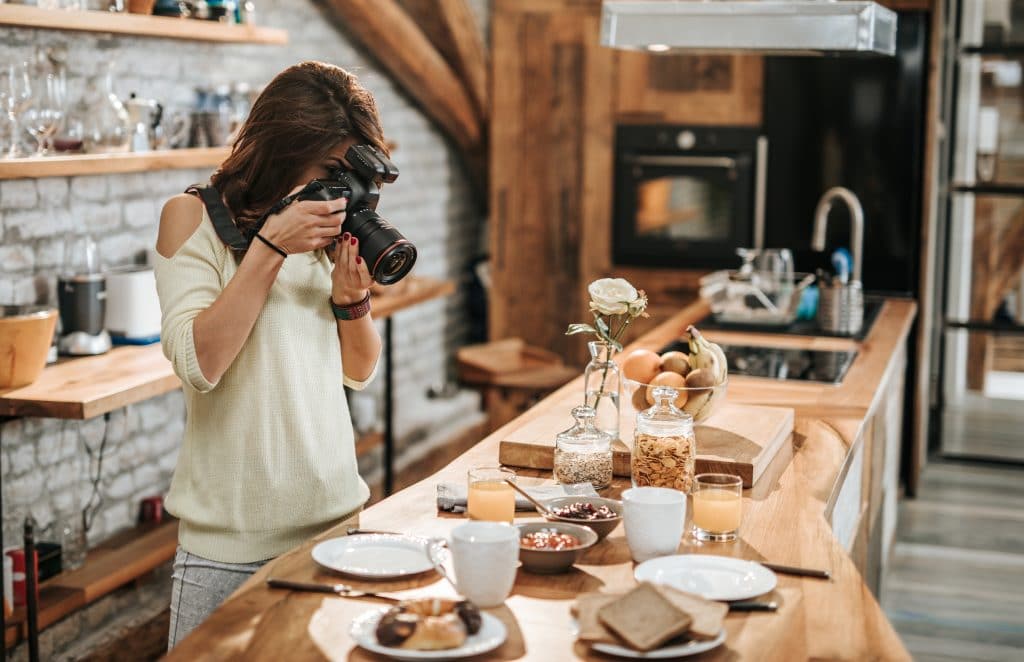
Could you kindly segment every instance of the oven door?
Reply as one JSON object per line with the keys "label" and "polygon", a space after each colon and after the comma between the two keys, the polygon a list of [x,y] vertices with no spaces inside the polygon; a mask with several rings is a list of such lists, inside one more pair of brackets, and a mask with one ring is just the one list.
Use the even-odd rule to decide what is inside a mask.
{"label": "oven door", "polygon": [[752,210],[756,154],[752,151],[682,154],[622,153],[617,164],[613,254],[616,264],[681,268],[728,268],[737,266],[736,248],[755,245]]}

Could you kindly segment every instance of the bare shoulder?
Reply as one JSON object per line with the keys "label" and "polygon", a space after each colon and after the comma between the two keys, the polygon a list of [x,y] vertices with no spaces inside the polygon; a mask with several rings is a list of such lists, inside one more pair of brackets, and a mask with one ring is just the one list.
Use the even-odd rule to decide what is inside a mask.
{"label": "bare shoulder", "polygon": [[156,248],[158,253],[165,258],[173,257],[181,247],[196,230],[202,221],[202,202],[193,195],[183,193],[174,196],[167,201],[162,210],[159,227],[159,231]]}

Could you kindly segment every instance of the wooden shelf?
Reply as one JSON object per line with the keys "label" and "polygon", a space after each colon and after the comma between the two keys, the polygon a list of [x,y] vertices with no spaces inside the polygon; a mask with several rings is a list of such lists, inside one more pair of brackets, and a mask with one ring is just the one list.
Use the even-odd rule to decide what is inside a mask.
{"label": "wooden shelf", "polygon": [[[39,587],[39,630],[41,631],[67,615],[90,604],[132,581],[138,579],[174,557],[177,544],[178,523],[175,519],[161,524],[136,527],[113,537],[90,551],[84,565],[79,569],[62,573],[41,583]],[[9,649],[27,637],[24,607],[18,607],[6,622],[5,643]]]}
{"label": "wooden shelf", "polygon": [[216,168],[230,153],[230,147],[215,147],[108,154],[90,154],[20,158],[0,160],[0,179],[14,179],[138,172],[169,169]]}
{"label": "wooden shelf", "polygon": [[[24,387],[0,392],[0,416],[44,417],[79,420],[92,418],[116,409],[175,390],[180,387],[180,382],[158,344],[145,346],[121,346],[101,356],[66,359],[47,367],[34,383]],[[451,294],[455,290],[454,283],[425,277],[410,276],[398,286],[401,290],[392,294],[386,288],[373,298],[373,315],[375,319],[383,319],[412,306]]]}
{"label": "wooden shelf", "polygon": [[223,24],[219,22],[125,13],[113,13],[98,11],[45,10],[30,6],[3,4],[0,8],[0,25],[33,28],[120,34],[188,40],[233,43],[288,44],[288,33],[283,30],[257,26]]}

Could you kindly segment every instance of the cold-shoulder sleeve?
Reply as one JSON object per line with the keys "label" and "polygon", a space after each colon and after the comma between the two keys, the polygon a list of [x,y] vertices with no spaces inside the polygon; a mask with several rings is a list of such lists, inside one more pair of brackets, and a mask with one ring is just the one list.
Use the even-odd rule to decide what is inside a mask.
{"label": "cold-shoulder sleeve", "polygon": [[157,254],[155,269],[157,288],[162,315],[161,338],[163,353],[171,362],[175,372],[185,385],[201,393],[210,392],[217,384],[208,380],[200,369],[196,352],[193,331],[194,319],[213,303],[222,291],[221,264],[225,248],[218,240],[204,212],[204,218],[195,231],[171,258]]}

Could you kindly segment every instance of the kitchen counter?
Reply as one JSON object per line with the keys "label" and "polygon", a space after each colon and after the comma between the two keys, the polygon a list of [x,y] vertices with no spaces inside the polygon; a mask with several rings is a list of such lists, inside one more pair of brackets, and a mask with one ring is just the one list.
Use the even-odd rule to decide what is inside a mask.
{"label": "kitchen counter", "polygon": [[[864,576],[875,574],[893,526],[906,341],[916,308],[912,301],[888,300],[868,337],[858,344],[847,340],[710,332],[711,340],[780,346],[834,348],[856,346],[860,352],[841,385],[804,384],[737,377],[730,380],[729,401],[787,406],[797,410],[793,441],[777,456],[758,483],[744,494],[744,520],[739,541],[698,545],[685,536],[680,549],[832,570],[831,581],[782,576],[772,597],[781,604],[777,613],[732,614],[726,619],[727,643],[700,659],[909,659],[909,655],[880,608]],[[200,627],[171,652],[169,659],[331,659],[366,660],[379,658],[353,646],[347,632],[351,618],[381,602],[267,589],[267,576],[332,583],[339,579],[317,569],[308,552],[318,540],[344,534],[353,521],[340,525],[271,562],[246,583]],[[510,632],[507,642],[487,659],[519,660],[610,659],[589,654],[569,633],[569,606],[579,592],[630,587],[633,568],[621,525],[608,539],[586,552],[574,570],[562,575],[534,575],[521,571],[506,605],[489,611],[504,621]],[[359,518],[360,527],[442,536],[465,519],[435,511],[434,492],[437,481],[463,481],[468,466],[496,461],[499,441],[511,430],[553,408],[567,411],[578,399],[580,380],[574,380],[519,418],[493,433],[438,473],[367,509]],[[660,348],[707,312],[706,305],[692,304],[633,344]],[[444,582],[433,575],[413,580],[375,584],[376,589],[410,596],[451,594]],[[550,480],[549,471],[518,470],[523,482]],[[617,478],[610,490],[616,497],[629,481]],[[366,584],[344,580],[359,588]]]}

